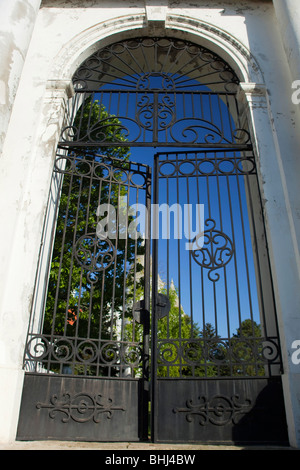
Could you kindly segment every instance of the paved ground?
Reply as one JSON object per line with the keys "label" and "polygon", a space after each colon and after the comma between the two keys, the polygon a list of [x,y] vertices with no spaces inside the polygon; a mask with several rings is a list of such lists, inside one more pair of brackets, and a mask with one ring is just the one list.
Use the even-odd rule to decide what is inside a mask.
{"label": "paved ground", "polygon": [[206,445],[169,444],[137,443],[109,443],[73,442],[51,441],[34,441],[32,442],[15,442],[7,444],[0,444],[0,450],[90,450],[113,451],[162,451],[167,450],[182,451],[194,451],[211,450],[215,451],[220,450],[222,451],[227,450],[231,451],[236,450],[294,450],[286,447],[268,446],[246,446]]}

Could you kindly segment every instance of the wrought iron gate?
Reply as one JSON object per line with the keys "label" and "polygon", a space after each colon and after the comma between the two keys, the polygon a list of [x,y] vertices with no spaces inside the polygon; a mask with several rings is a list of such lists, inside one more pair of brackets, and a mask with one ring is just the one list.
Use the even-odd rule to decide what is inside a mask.
{"label": "wrought iron gate", "polygon": [[[275,310],[260,198],[257,183],[255,159],[252,151],[207,150],[206,151],[159,153],[155,156],[154,185],[154,201],[159,207],[154,217],[153,277],[156,281],[153,293],[152,343],[153,415],[152,426],[153,440],[160,442],[241,442],[286,443],[286,426],[281,383],[281,359]],[[162,293],[168,300],[167,309],[156,308]],[[161,194],[166,204],[162,205]]]}
{"label": "wrought iron gate", "polygon": [[[73,76],[75,94],[68,104],[59,143],[40,253],[33,304],[24,357],[25,379],[17,439],[50,439],[112,441],[148,439],[149,391],[151,387],[151,431],[153,441],[194,442],[284,442],[287,438],[280,376],[282,372],[276,316],[255,159],[243,105],[237,98],[239,80],[233,70],[217,55],[199,45],[171,38],[138,38],[113,44],[96,52],[82,63]],[[132,163],[129,147],[138,160],[146,147],[157,148],[154,164],[152,220],[152,254],[150,248],[151,164]],[[135,206],[145,206],[143,237],[138,236]]]}
{"label": "wrought iron gate", "polygon": [[18,435],[18,439],[54,439],[107,441],[112,440],[139,440],[148,437],[148,393],[149,317],[145,313],[149,308],[150,271],[149,226],[146,219],[144,241],[128,236],[134,223],[129,207],[138,202],[149,208],[151,195],[150,170],[147,166],[96,154],[73,153],[57,155],[54,171],[54,186],[60,194],[60,200],[51,266],[46,268],[49,273],[49,282],[47,296],[37,308],[29,329],[24,359],[26,373]]}

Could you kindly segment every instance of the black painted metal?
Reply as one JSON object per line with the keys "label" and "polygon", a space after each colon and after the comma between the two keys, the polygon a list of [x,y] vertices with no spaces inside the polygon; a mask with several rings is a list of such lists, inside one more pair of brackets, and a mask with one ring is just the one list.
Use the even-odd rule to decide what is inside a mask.
{"label": "black painted metal", "polygon": [[17,440],[68,440],[91,441],[139,441],[144,432],[143,385],[143,379],[123,379],[87,378],[83,379],[46,375],[26,374],[25,377],[20,417],[17,435]]}
{"label": "black painted metal", "polygon": [[[111,146],[111,142],[126,147],[151,147],[155,146],[205,148],[209,146],[224,148],[251,148],[249,131],[240,120],[240,107],[236,97],[239,81],[233,70],[218,56],[204,48],[188,42],[165,38],[141,38],[122,42],[109,46],[95,53],[80,66],[73,78],[75,94],[69,105],[61,135],[60,147],[89,146]],[[100,106],[95,120],[95,102]],[[88,126],[84,118],[88,114]],[[104,108],[108,114],[103,114]]]}
{"label": "black painted metal", "polygon": [[[86,107],[80,106],[75,122],[71,120],[74,111],[70,112],[70,125],[63,128],[59,145],[65,147],[89,146],[88,147],[111,146],[111,136],[107,131],[108,127],[121,136],[114,139],[122,147],[176,147],[205,148],[209,147],[246,149],[251,147],[249,132],[232,122],[232,113],[237,111],[238,105],[235,93],[216,93],[201,91],[171,91],[167,90],[157,91],[149,90],[140,92],[134,91],[106,90],[92,93],[77,92],[73,100],[72,108],[78,109],[78,102],[84,102]],[[82,125],[83,121],[82,116],[87,112],[92,116],[96,100],[107,112],[108,116],[99,114],[97,121],[90,126]],[[113,113],[117,112],[118,122]],[[185,108],[189,109],[188,115]]]}
{"label": "black painted metal", "polygon": [[157,385],[157,393],[159,397],[168,397],[163,400],[159,399],[156,411],[156,442],[200,443],[255,444],[288,445],[287,429],[283,399],[282,387],[280,377],[276,378],[215,380],[167,380],[159,379]]}
{"label": "black painted metal", "polygon": [[237,92],[239,80],[232,68],[219,56],[206,48],[188,41],[165,37],[143,37],[125,40],[107,46],[97,51],[85,60],[77,70],[73,77],[74,88],[79,92],[91,92],[100,90],[108,86],[116,87],[120,90],[197,90],[205,91],[209,88],[219,92]]}

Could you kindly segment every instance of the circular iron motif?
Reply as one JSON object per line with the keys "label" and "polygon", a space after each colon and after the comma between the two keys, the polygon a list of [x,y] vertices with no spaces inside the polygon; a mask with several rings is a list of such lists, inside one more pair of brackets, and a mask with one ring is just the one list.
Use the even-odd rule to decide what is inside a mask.
{"label": "circular iron motif", "polygon": [[92,234],[85,234],[78,239],[75,246],[75,255],[76,259],[80,265],[85,269],[93,273],[101,272],[111,266],[114,261],[115,257],[115,248],[111,241],[107,238],[100,238]]}
{"label": "circular iron motif", "polygon": [[[215,229],[216,225],[215,221],[212,219],[208,219],[204,222],[207,227],[212,223],[212,227],[207,230],[205,230],[203,236],[194,239],[193,242],[197,245],[191,252],[193,258],[197,264],[204,268],[209,269],[208,276],[210,280],[214,282],[219,280],[220,275],[215,271],[225,266],[232,258],[234,251],[233,243],[229,237],[224,233]],[[199,239],[203,243],[199,247]]]}

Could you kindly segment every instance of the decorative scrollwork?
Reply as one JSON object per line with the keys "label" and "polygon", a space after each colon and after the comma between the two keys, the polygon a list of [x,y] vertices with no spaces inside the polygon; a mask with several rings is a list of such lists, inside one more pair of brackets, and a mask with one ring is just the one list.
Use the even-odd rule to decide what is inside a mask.
{"label": "decorative scrollwork", "polygon": [[157,132],[163,131],[167,129],[172,126],[175,120],[175,104],[173,100],[170,95],[166,95],[160,96],[159,101],[155,104],[154,98],[154,94],[150,93],[141,96],[137,104],[138,111],[136,116],[136,120],[140,128],[146,131],[154,131],[155,123],[156,121]]}
{"label": "decorative scrollwork", "polygon": [[232,133],[232,135],[226,136],[217,125],[207,120],[203,119],[188,117],[190,118],[184,118],[173,120],[170,135],[175,142],[188,144],[205,143],[209,145],[224,144],[242,144],[247,145],[250,141],[250,135],[248,131],[244,129],[235,129]]}
{"label": "decorative scrollwork", "polygon": [[74,346],[72,340],[62,337],[60,338],[56,338],[53,342],[51,346],[52,354],[53,358],[61,362],[66,362],[70,360],[73,356],[74,352]]}
{"label": "decorative scrollwork", "polygon": [[46,358],[49,352],[50,345],[48,339],[43,336],[45,335],[34,335],[28,339],[26,346],[26,355],[28,360],[37,362],[41,361],[45,358]]}
{"label": "decorative scrollwork", "polygon": [[76,358],[81,362],[87,364],[92,363],[97,359],[98,353],[98,349],[96,343],[91,340],[83,340],[78,343],[76,353],[77,351]]}
{"label": "decorative scrollwork", "polygon": [[163,341],[159,343],[158,348],[158,352],[159,362],[169,365],[175,364],[180,358],[181,357],[180,348],[178,342],[170,340],[166,341]]}
{"label": "decorative scrollwork", "polygon": [[154,73],[146,73],[138,77],[136,85],[137,90],[148,90],[152,89],[165,90],[175,90],[175,84],[173,78],[166,73],[158,73],[152,72]]}
{"label": "decorative scrollwork", "polygon": [[62,423],[66,423],[72,419],[74,421],[78,423],[84,423],[92,420],[95,423],[99,423],[104,415],[107,419],[111,419],[114,411],[126,411],[123,405],[113,405],[113,400],[110,398],[106,398],[99,394],[95,396],[87,393],[79,393],[72,396],[70,393],[66,392],[60,397],[55,394],[50,398],[49,403],[37,403],[36,408],[39,409],[49,409],[49,418],[54,419],[57,414],[62,414]]}
{"label": "decorative scrollwork", "polygon": [[261,347],[257,346],[257,355],[260,355],[262,361],[266,363],[270,363],[278,361],[279,357],[279,348],[275,341],[269,338],[267,338],[260,343]]}
{"label": "decorative scrollwork", "polygon": [[[117,121],[114,116],[109,116],[90,125],[88,129],[69,125],[63,128],[60,140],[62,144],[70,143],[79,145],[83,143],[96,144],[120,143],[128,145],[139,142],[157,141],[159,135],[163,141],[181,144],[193,145],[200,144],[207,144],[207,146],[228,145],[234,146],[239,145],[245,146],[250,145],[250,133],[245,129],[236,129],[231,133],[226,134],[215,124],[205,119],[190,117],[182,118],[177,115],[179,108],[175,106],[176,92],[163,94],[159,92],[153,92],[149,91],[142,95],[138,94],[132,94],[128,97],[131,108],[138,110],[130,116],[119,113]],[[188,94],[181,99],[189,100]],[[109,100],[109,93],[103,93]],[[109,92],[112,96],[117,92]]]}
{"label": "decorative scrollwork", "polygon": [[[137,368],[141,366],[143,358],[143,354],[142,347],[140,343],[112,340],[77,339],[73,337],[44,335],[36,335],[32,334],[28,340],[26,347],[26,370],[35,370],[34,363],[39,367],[43,364],[51,368],[57,364],[68,365],[72,368],[85,366],[86,368],[98,366],[102,368],[113,367],[124,367]],[[45,368],[43,372],[48,372]]]}
{"label": "decorative scrollwork", "polygon": [[186,400],[186,407],[177,407],[173,409],[173,413],[185,413],[187,422],[192,423],[196,417],[198,417],[200,426],[204,426],[210,423],[219,426],[223,426],[229,423],[237,424],[242,415],[248,413],[252,407],[252,403],[249,398],[245,398],[242,403],[239,396],[237,395],[231,397],[227,397],[222,395],[216,395],[209,399],[203,395],[198,398],[199,403],[194,404],[192,399]]}
{"label": "decorative scrollwork", "polygon": [[106,342],[102,347],[100,353],[101,362],[108,365],[114,365],[119,363],[120,359],[120,353],[118,344],[114,342]]}
{"label": "decorative scrollwork", "polygon": [[89,272],[88,277],[91,283],[99,280],[95,274],[105,270],[113,264],[116,254],[115,248],[111,241],[107,238],[97,237],[96,234],[88,233],[79,238],[76,243],[74,251],[76,259],[80,266]]}
{"label": "decorative scrollwork", "polygon": [[127,344],[121,348],[122,358],[122,362],[129,366],[134,367],[138,366],[140,364],[141,358],[141,349],[139,345],[133,344]]}
{"label": "decorative scrollwork", "polygon": [[214,376],[228,376],[232,375],[241,376],[264,376],[267,372],[265,366],[277,365],[280,364],[279,346],[275,338],[254,337],[237,337],[227,338],[215,337],[211,338],[175,339],[158,340],[157,351],[157,362],[160,367],[171,366],[178,369],[176,370],[181,377],[187,375],[196,377],[201,376],[205,367],[210,367],[214,372]]}
{"label": "decorative scrollwork", "polygon": [[[214,85],[225,91],[232,92],[236,91],[239,81],[233,70],[218,56],[205,48],[189,42],[171,38],[142,37],[123,41],[109,45],[94,53],[83,62],[73,76],[73,83],[76,91],[85,91],[98,89],[107,83],[107,75],[119,87],[131,88],[137,90],[159,89],[163,90],[184,89],[188,86],[196,88]],[[119,74],[121,66],[123,73]],[[196,79],[192,80],[193,75]]]}
{"label": "decorative scrollwork", "polygon": [[[206,229],[201,237],[195,237],[192,243],[196,244],[195,248],[191,252],[193,258],[198,265],[209,270],[208,277],[212,282],[218,281],[221,275],[216,271],[229,263],[233,256],[234,250],[233,244],[227,234],[215,229],[217,223],[212,219],[207,219],[205,222],[205,226],[213,225],[208,230]],[[202,245],[199,247],[199,240],[201,240]]]}
{"label": "decorative scrollwork", "polygon": [[221,131],[217,126],[212,123],[208,121],[203,119],[187,118],[177,119],[171,130],[171,134],[172,138],[175,142],[182,143],[195,143],[220,144],[224,140],[224,136]]}
{"label": "decorative scrollwork", "polygon": [[204,355],[203,341],[192,340],[183,342],[182,347],[182,357],[185,362],[189,364],[194,365],[200,364],[202,359],[203,359]]}
{"label": "decorative scrollwork", "polygon": [[[224,109],[221,128],[219,119],[215,120],[204,110],[213,106],[211,100],[215,100],[219,93],[228,93],[228,107],[234,106],[233,116],[237,107],[231,101],[238,88],[239,80],[230,66],[214,53],[200,46],[191,43],[170,38],[141,38],[123,41],[107,46],[88,57],[77,70],[73,77],[75,92],[73,111],[67,117],[66,126],[61,133],[60,145],[102,144],[121,143],[126,146],[139,143],[146,145],[151,142],[187,144],[191,146],[199,144],[216,145],[250,145],[250,135],[246,129],[236,129],[230,132],[231,126],[224,124],[228,111],[227,105]],[[89,116],[93,114],[93,108],[101,99],[101,106],[107,110],[108,116],[95,122],[96,118],[87,125],[82,125],[82,119],[73,121],[69,118],[78,111],[78,95],[88,91],[90,102]],[[206,99],[209,95],[210,104],[206,106]],[[201,100],[204,92],[204,104]]]}
{"label": "decorative scrollwork", "polygon": [[124,116],[118,116],[118,120],[116,120],[115,116],[109,116],[104,119],[99,120],[87,129],[86,128],[82,129],[73,125],[64,127],[61,134],[61,142],[76,142],[79,144],[83,142],[97,143],[101,144],[106,142],[109,135],[109,141],[117,143],[123,142],[128,139],[132,142],[138,141],[141,134],[141,128],[137,120]]}

